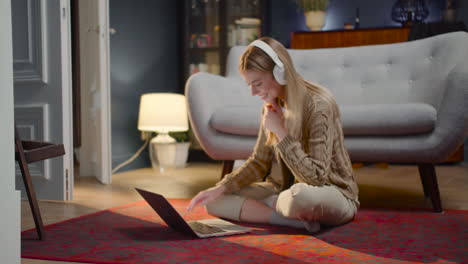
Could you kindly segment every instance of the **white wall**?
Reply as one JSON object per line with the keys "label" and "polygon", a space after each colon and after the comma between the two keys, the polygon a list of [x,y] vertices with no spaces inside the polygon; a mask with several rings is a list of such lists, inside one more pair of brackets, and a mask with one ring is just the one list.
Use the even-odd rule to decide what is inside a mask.
{"label": "white wall", "polygon": [[15,190],[15,176],[14,171],[15,167],[14,154],[14,137],[13,96],[12,41],[11,10],[10,1],[0,1],[0,31],[3,35],[0,39],[0,76],[0,125],[0,168],[2,172],[0,176],[0,210],[1,214],[0,221],[0,253],[1,263],[16,264],[20,264],[20,193]]}

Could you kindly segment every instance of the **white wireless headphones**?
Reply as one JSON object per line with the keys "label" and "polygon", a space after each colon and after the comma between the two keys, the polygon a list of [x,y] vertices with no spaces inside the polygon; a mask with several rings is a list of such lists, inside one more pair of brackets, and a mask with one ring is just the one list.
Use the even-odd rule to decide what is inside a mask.
{"label": "white wireless headphones", "polygon": [[265,42],[261,40],[255,40],[249,45],[257,47],[263,50],[274,62],[276,64],[273,70],[273,75],[275,79],[280,85],[284,85],[287,83],[285,77],[284,65],[279,58],[276,52]]}

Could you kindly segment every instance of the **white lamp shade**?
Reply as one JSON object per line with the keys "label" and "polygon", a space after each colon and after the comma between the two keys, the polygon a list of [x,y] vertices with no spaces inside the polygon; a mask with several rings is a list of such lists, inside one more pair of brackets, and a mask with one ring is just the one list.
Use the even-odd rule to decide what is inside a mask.
{"label": "white lamp shade", "polygon": [[188,131],[188,122],[186,102],[184,95],[172,93],[150,93],[141,95],[139,114],[138,127],[140,131],[169,132]]}

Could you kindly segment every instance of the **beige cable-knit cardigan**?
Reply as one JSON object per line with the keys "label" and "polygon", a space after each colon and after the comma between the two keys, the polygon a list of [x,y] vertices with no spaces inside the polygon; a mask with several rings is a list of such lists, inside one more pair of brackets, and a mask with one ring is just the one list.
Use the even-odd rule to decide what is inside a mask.
{"label": "beige cable-knit cardigan", "polygon": [[282,190],[289,188],[295,182],[302,182],[315,186],[332,185],[337,187],[344,195],[358,204],[358,188],[353,173],[352,165],[347,151],[344,145],[344,138],[340,119],[338,114],[333,112],[332,106],[319,96],[309,93],[304,107],[303,134],[302,140],[295,139],[289,134],[276,144],[272,146],[265,145],[267,135],[262,123],[253,153],[245,163],[240,167],[224,177],[217,185],[224,185],[228,193],[236,192],[251,183],[263,180],[269,174],[273,159],[276,158],[281,169],[283,178]]}

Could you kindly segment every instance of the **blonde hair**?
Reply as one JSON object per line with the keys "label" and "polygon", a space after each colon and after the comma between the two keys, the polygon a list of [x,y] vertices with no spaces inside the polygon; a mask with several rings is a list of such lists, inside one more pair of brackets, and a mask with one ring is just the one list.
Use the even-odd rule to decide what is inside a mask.
{"label": "blonde hair", "polygon": [[[318,95],[331,105],[335,115],[333,118],[339,117],[339,110],[333,95],[326,89],[320,86],[304,80],[296,71],[294,67],[290,56],[286,48],[279,42],[274,39],[267,37],[259,38],[269,45],[277,54],[279,58],[284,65],[285,77],[287,84],[283,86],[285,90],[286,99],[285,102],[285,125],[288,129],[288,133],[295,139],[302,140],[302,125],[304,117],[303,114],[303,108],[309,91],[316,95]],[[275,63],[262,49],[254,46],[249,46],[240,58],[239,67],[240,72],[251,70],[272,73]],[[278,143],[278,139],[273,132],[269,131],[267,137],[266,144],[270,145]]]}

